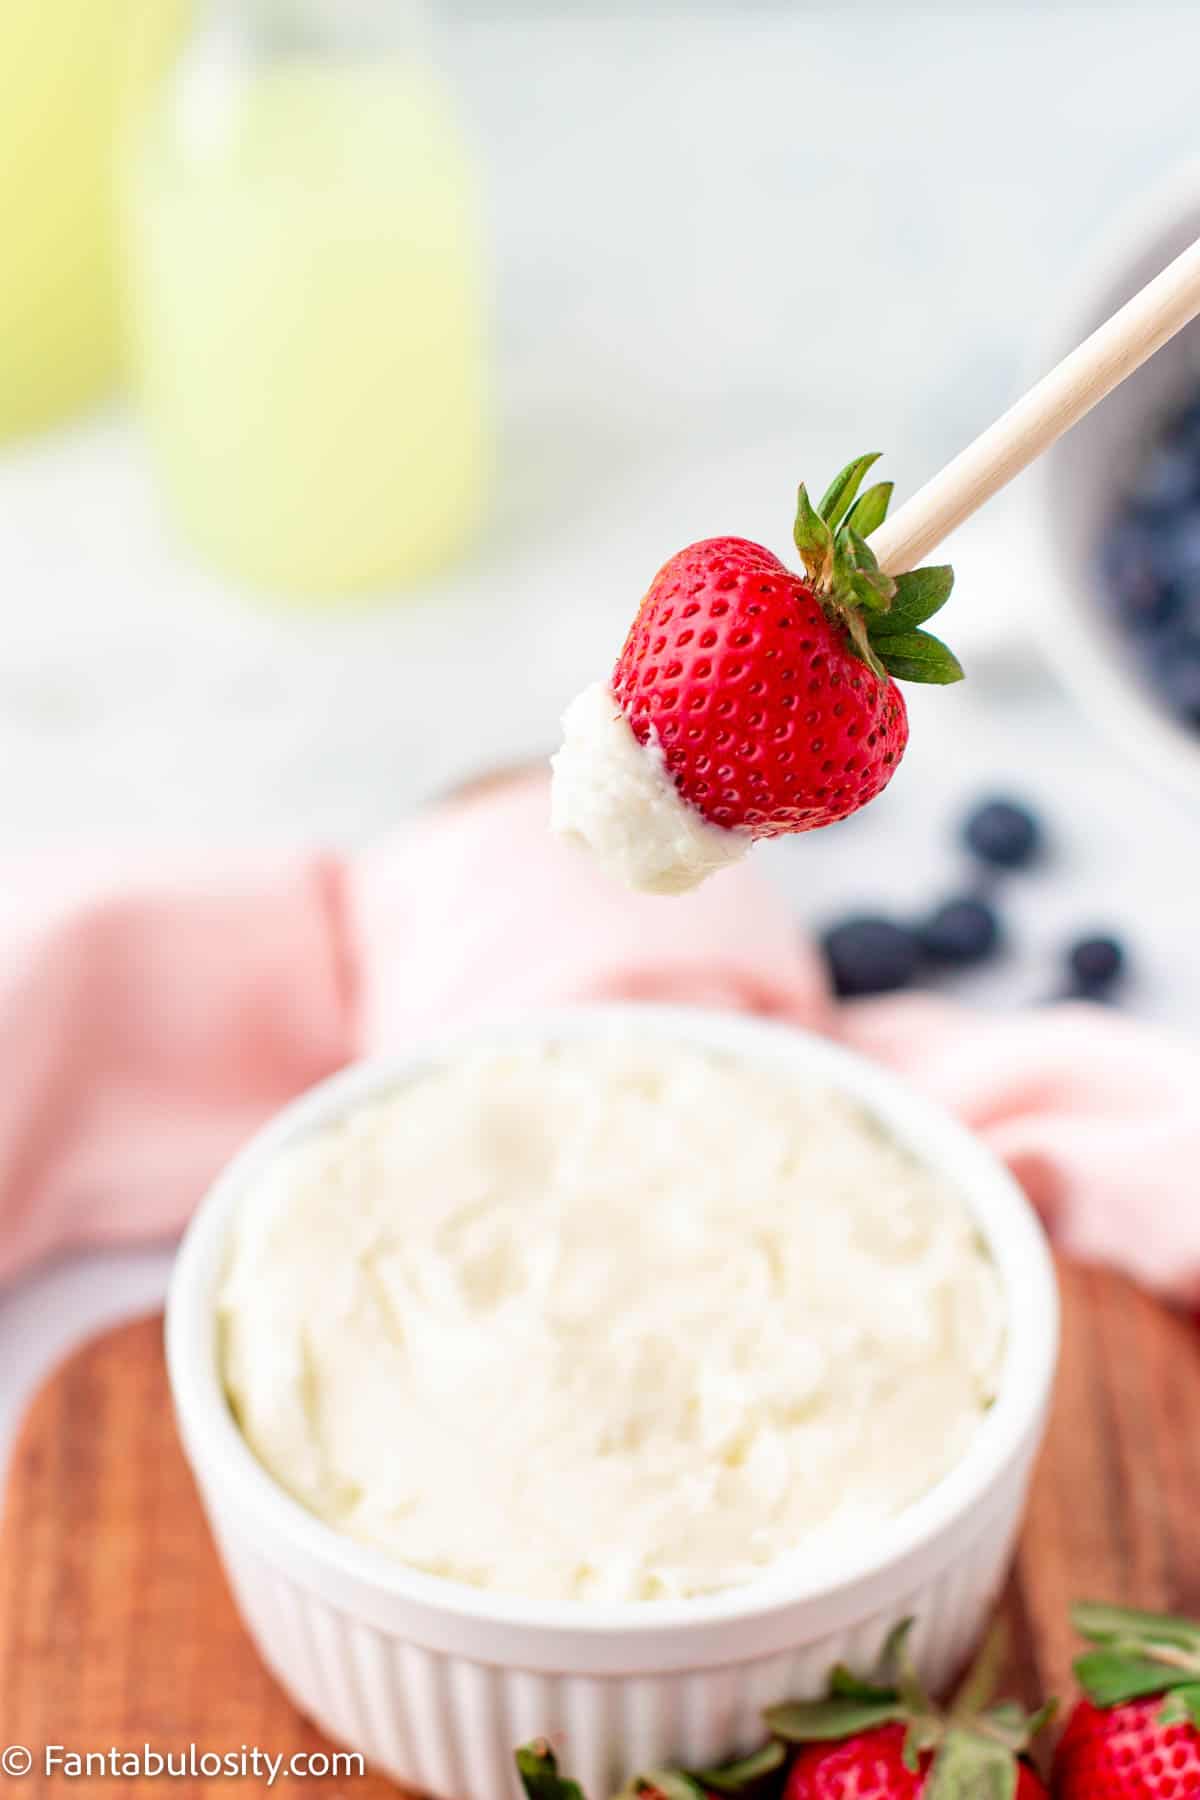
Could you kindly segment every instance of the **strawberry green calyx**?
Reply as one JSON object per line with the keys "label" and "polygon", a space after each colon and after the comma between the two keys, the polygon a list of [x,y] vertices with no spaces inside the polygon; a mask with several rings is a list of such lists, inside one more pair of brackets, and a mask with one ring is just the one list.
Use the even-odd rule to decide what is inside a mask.
{"label": "strawberry green calyx", "polygon": [[1013,1703],[990,1703],[1004,1644],[998,1632],[990,1636],[978,1661],[946,1710],[933,1705],[915,1672],[907,1648],[912,1621],[905,1621],[889,1638],[878,1679],[866,1682],[843,1667],[834,1669],[826,1698],[815,1702],[789,1703],[768,1709],[765,1719],[773,1735],[790,1745],[841,1741],[892,1723],[906,1726],[904,1764],[915,1773],[924,1755],[933,1754],[923,1792],[926,1800],[1013,1800],[1018,1790],[1019,1760],[1056,1711],[1053,1702],[1032,1716]]}
{"label": "strawberry green calyx", "polygon": [[869,453],[844,466],[815,509],[804,484],[799,487],[794,536],[809,582],[828,615],[841,621],[857,654],[879,677],[943,685],[963,678],[962,665],[943,642],[920,627],[944,605],[953,588],[953,571],[949,565],[931,566],[894,577],[882,571],[866,539],[886,518],[894,485],[880,481],[860,492],[866,474],[879,459],[879,453]]}
{"label": "strawberry green calyx", "polygon": [[1088,1603],[1075,1606],[1071,1616],[1077,1632],[1094,1647],[1076,1659],[1075,1674],[1092,1704],[1104,1710],[1135,1700],[1165,1695],[1162,1723],[1187,1722],[1200,1730],[1200,1623],[1176,1617],[1146,1613],[1118,1607]]}
{"label": "strawberry green calyx", "polygon": [[700,1772],[695,1778],[705,1791],[720,1795],[741,1795],[755,1790],[784,1766],[787,1758],[786,1748],[780,1739],[771,1739],[763,1748],[737,1760]]}
{"label": "strawberry green calyx", "polygon": [[[762,1748],[746,1756],[708,1770],[691,1771],[672,1769],[650,1771],[630,1779],[616,1800],[709,1800],[709,1796],[759,1796],[767,1782],[784,1768],[787,1758],[786,1746],[773,1738]],[[538,1740],[516,1751],[517,1771],[528,1800],[584,1800],[579,1785],[559,1774],[556,1756],[544,1740]]]}
{"label": "strawberry green calyx", "polygon": [[[923,1800],[1015,1800],[1021,1789],[1021,1760],[1057,1708],[1053,1702],[1031,1716],[1016,1704],[992,1700],[1003,1652],[1003,1638],[995,1631],[949,1706],[939,1710],[924,1690],[907,1651],[912,1620],[898,1625],[885,1646],[878,1676],[867,1681],[841,1666],[832,1671],[827,1697],[818,1701],[788,1702],[768,1708],[763,1717],[770,1737],[760,1750],[713,1768],[651,1770],[632,1779],[616,1800],[778,1800],[798,1747],[833,1743],[867,1735],[880,1727],[897,1724],[905,1727],[904,1765],[915,1774],[927,1767],[922,1789]],[[517,1767],[528,1800],[583,1800],[579,1785],[560,1776],[554,1754],[543,1740],[517,1751]]]}
{"label": "strawberry green calyx", "polygon": [[762,1748],[736,1760],[703,1770],[654,1770],[638,1776],[626,1785],[617,1800],[684,1800],[709,1800],[713,1796],[746,1796],[747,1800],[764,1793],[774,1777],[782,1771],[787,1761],[787,1748],[781,1740],[771,1739]]}
{"label": "strawberry green calyx", "polygon": [[583,1792],[578,1783],[559,1774],[556,1755],[544,1738],[518,1748],[515,1754],[518,1775],[528,1800],[584,1800]]}

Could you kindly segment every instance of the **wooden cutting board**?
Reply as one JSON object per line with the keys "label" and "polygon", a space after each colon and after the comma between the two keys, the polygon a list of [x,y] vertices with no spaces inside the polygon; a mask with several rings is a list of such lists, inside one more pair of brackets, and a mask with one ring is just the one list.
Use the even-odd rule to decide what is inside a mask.
{"label": "wooden cutting board", "polygon": [[[262,1670],[235,1617],[173,1430],[161,1350],[161,1321],[155,1317],[115,1330],[81,1349],[49,1382],[32,1405],[15,1452],[0,1536],[0,1743],[40,1747],[48,1743],[92,1749],[153,1743],[162,1752],[195,1744],[223,1751],[245,1744],[288,1753],[324,1746]],[[1011,1685],[1028,1700],[1047,1690],[1068,1695],[1073,1644],[1067,1616],[1071,1598],[1086,1596],[1200,1614],[1200,1332],[1113,1275],[1064,1268],[1065,1342],[1053,1420],[1005,1605],[1013,1635]],[[119,1776],[77,1784],[90,1793],[201,1795],[213,1783],[185,1778],[166,1783]],[[397,1791],[382,1777],[308,1779],[303,1790],[368,1800]],[[19,1800],[72,1786],[36,1771],[24,1780],[0,1781]],[[260,1786],[234,1779],[222,1787]]]}

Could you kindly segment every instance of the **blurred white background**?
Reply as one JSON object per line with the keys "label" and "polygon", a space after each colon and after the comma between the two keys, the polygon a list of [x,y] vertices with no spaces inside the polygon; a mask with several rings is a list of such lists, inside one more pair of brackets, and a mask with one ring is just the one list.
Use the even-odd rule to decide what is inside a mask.
{"label": "blurred white background", "polygon": [[[732,530],[786,550],[795,481],[822,483],[852,453],[879,447],[902,496],[1009,402],[1037,369],[1048,327],[1096,232],[1193,149],[1199,24],[1190,5],[993,4],[511,8],[477,0],[445,16],[443,52],[472,120],[486,174],[494,276],[494,344],[500,431],[494,507],[469,561],[395,603],[303,613],[238,594],[198,569],[167,533],[134,428],[118,412],[0,453],[0,535],[5,641],[0,667],[0,779],[10,850],[83,837],[158,842],[357,841],[394,827],[413,804],[490,761],[546,752],[565,698],[610,663],[648,577],[689,539]],[[1085,924],[1126,928],[1139,964],[1129,1004],[1188,1028],[1200,1013],[1190,880],[1195,826],[1093,735],[1046,675],[1021,622],[1038,597],[1024,552],[1030,494],[1016,490],[964,556],[945,632],[970,664],[964,689],[916,696],[911,756],[883,804],[837,832],[779,847],[768,860],[812,923],[858,903],[923,904],[962,879],[948,836],[956,812],[982,787],[1014,788],[1045,804],[1057,851],[1006,903],[1013,954],[979,989],[1014,1001],[1046,992],[1062,939]],[[50,1354],[97,1322],[158,1297],[165,1253],[62,1264],[0,1298],[0,1434]]]}

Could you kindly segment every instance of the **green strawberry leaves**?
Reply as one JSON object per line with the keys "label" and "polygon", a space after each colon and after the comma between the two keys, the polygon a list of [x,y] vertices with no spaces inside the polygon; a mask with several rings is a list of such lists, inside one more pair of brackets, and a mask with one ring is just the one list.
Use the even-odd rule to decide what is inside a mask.
{"label": "green strawberry leaves", "polygon": [[1130,1643],[1161,1646],[1195,1655],[1200,1669],[1200,1623],[1182,1617],[1158,1614],[1102,1604],[1084,1602],[1073,1606],[1071,1617],[1076,1631],[1088,1641],[1099,1644]]}
{"label": "green strawberry leaves", "polygon": [[786,1746],[773,1738],[760,1749],[746,1756],[710,1769],[694,1771],[653,1770],[634,1778],[623,1791],[618,1800],[637,1800],[638,1796],[654,1796],[656,1800],[706,1800],[709,1793],[733,1797],[753,1794],[782,1769],[787,1759]]}
{"label": "green strawberry leaves", "polygon": [[896,589],[895,579],[881,571],[873,552],[851,523],[847,522],[835,547],[835,567],[840,556],[845,579],[852,588],[868,616],[868,625],[881,624],[889,615]]}
{"label": "green strawberry leaves", "polygon": [[682,1771],[672,1770],[653,1770],[634,1778],[619,1795],[617,1800],[637,1800],[638,1796],[657,1796],[659,1800],[704,1800],[703,1790],[697,1779]]}
{"label": "green strawberry leaves", "polygon": [[895,578],[895,593],[888,615],[888,624],[897,631],[916,629],[937,613],[950,597],[954,583],[954,572],[950,565],[936,565],[915,570]]}
{"label": "green strawberry leaves", "polygon": [[[837,1664],[831,1672],[829,1684],[829,1694],[869,1701],[893,1700],[894,1694],[891,1684],[884,1686],[859,1676],[843,1664]],[[905,1621],[886,1642],[881,1661],[884,1670],[890,1669],[893,1643],[899,1640],[899,1632],[907,1633],[909,1626]]]}
{"label": "green strawberry leaves", "polygon": [[[905,1725],[904,1762],[914,1772],[926,1765],[925,1800],[1016,1800],[1021,1759],[1057,1709],[1053,1703],[1031,1716],[1012,1702],[990,1703],[1003,1656],[1003,1638],[994,1631],[947,1710],[937,1709],[924,1690],[910,1652],[911,1619],[893,1630],[881,1653],[878,1673],[867,1679],[839,1664],[832,1672],[823,1699],[779,1703],[763,1713],[770,1737],[760,1750],[707,1770],[655,1769],[632,1779],[617,1800],[707,1800],[714,1795],[736,1800],[778,1800],[794,1746],[848,1740],[893,1723]],[[517,1768],[528,1800],[584,1800],[578,1784],[561,1776],[549,1745],[540,1740],[517,1751]],[[1200,1721],[1200,1677],[1176,1686],[1169,1701],[1177,1716]],[[1183,1621],[1168,1622],[1182,1632]]]}
{"label": "green strawberry leaves", "polygon": [[1097,1707],[1108,1708],[1160,1694],[1168,1695],[1162,1719],[1186,1719],[1200,1727],[1200,1625],[1187,1619],[1095,1604],[1080,1604],[1073,1609],[1072,1619],[1078,1633],[1095,1646],[1075,1660],[1075,1674],[1088,1697]]}
{"label": "green strawberry leaves", "polygon": [[875,655],[895,679],[944,685],[963,680],[964,672],[958,660],[945,644],[931,633],[917,630],[893,635],[870,635],[870,646]]}
{"label": "green strawberry leaves", "polygon": [[833,480],[822,499],[819,509],[820,515],[832,532],[836,530],[857,496],[863,480],[870,469],[880,458],[882,453],[868,453],[847,464]]}
{"label": "green strawberry leaves", "polygon": [[765,1723],[774,1736],[789,1744],[838,1741],[904,1719],[906,1715],[903,1703],[894,1692],[876,1700],[831,1694],[827,1699],[808,1702],[788,1702],[767,1709],[764,1715]]}
{"label": "green strawberry leaves", "polygon": [[[629,1780],[617,1800],[633,1800],[653,1796],[655,1800],[707,1800],[710,1793],[734,1798],[754,1795],[785,1768],[788,1750],[783,1742],[772,1737],[762,1748],[738,1759],[705,1770],[652,1769]],[[558,1776],[556,1760],[547,1746],[539,1741],[516,1752],[518,1770],[528,1800],[583,1800],[579,1786]]]}
{"label": "green strawberry leaves", "polygon": [[1184,1685],[1170,1692],[1165,1701],[1160,1717],[1162,1724],[1185,1723],[1200,1731],[1200,1683]]}
{"label": "green strawberry leaves", "polygon": [[799,487],[793,536],[808,579],[826,611],[844,625],[853,650],[877,676],[944,686],[964,678],[961,665],[945,643],[919,628],[945,604],[953,587],[953,570],[945,564],[893,576],[882,570],[866,539],[885,521],[895,484],[879,481],[860,493],[864,479],[880,456],[871,452],[846,465],[829,486],[818,507],[814,507],[804,484]]}
{"label": "green strawberry leaves", "polygon": [[925,1800],[1015,1800],[1018,1783],[1018,1762],[1010,1750],[975,1731],[951,1728],[946,1733],[933,1762],[924,1790]]}
{"label": "green strawberry leaves", "polygon": [[696,1773],[694,1778],[702,1790],[724,1795],[739,1795],[756,1788],[784,1767],[787,1759],[787,1751],[783,1742],[773,1737],[763,1748],[735,1761]]}
{"label": "green strawberry leaves", "polygon": [[582,1788],[574,1781],[559,1775],[556,1756],[544,1739],[518,1748],[515,1754],[518,1775],[528,1800],[584,1800]]}
{"label": "green strawberry leaves", "polygon": [[1016,1702],[1002,1702],[989,1708],[980,1716],[983,1727],[990,1738],[1004,1744],[1012,1754],[1023,1754],[1056,1717],[1059,1709],[1057,1700],[1053,1698],[1032,1714],[1028,1713]]}
{"label": "green strawberry leaves", "polygon": [[810,582],[817,593],[822,593],[830,586],[834,565],[834,536],[827,519],[812,506],[805,484],[801,483],[798,490],[796,515],[793,533],[795,543]]}
{"label": "green strawberry leaves", "polygon": [[[1109,1708],[1133,1700],[1162,1693],[1171,1687],[1172,1675],[1162,1664],[1119,1649],[1103,1649],[1080,1656],[1074,1666],[1077,1679],[1093,1703],[1102,1708]],[[1190,1677],[1176,1675],[1175,1680],[1187,1681]]]}
{"label": "green strawberry leaves", "polygon": [[963,670],[957,658],[939,638],[919,628],[945,605],[953,588],[954,574],[949,564],[917,570],[895,579],[894,594],[886,611],[868,621],[868,632],[872,650],[893,678],[945,685],[963,679]]}
{"label": "green strawberry leaves", "polygon": [[885,521],[894,489],[894,482],[883,482],[872,486],[855,502],[846,519],[847,529],[865,539]]}

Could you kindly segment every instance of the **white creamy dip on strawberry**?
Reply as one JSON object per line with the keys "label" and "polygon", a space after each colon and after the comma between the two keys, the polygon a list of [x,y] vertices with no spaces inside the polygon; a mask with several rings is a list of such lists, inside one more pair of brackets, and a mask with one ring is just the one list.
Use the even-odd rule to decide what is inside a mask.
{"label": "white creamy dip on strawberry", "polygon": [[564,743],[552,760],[551,827],[569,841],[592,850],[615,875],[633,888],[663,894],[682,893],[741,858],[752,844],[750,834],[715,825],[679,794],[668,772],[661,747],[655,742],[641,744],[606,683],[596,682],[577,696],[563,716]]}
{"label": "white creamy dip on strawberry", "polygon": [[583,1603],[641,1601],[702,1593],[749,1581],[787,1551],[813,1556],[863,1540],[936,1483],[963,1455],[995,1393],[1006,1334],[999,1280],[960,1194],[840,1095],[739,1061],[621,1034],[607,1041],[482,1050],[433,1072],[280,1155],[243,1200],[220,1300],[223,1371],[230,1399],[253,1452],[290,1494],[340,1532],[426,1572],[503,1593]]}

